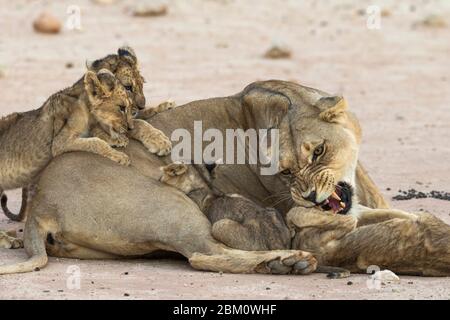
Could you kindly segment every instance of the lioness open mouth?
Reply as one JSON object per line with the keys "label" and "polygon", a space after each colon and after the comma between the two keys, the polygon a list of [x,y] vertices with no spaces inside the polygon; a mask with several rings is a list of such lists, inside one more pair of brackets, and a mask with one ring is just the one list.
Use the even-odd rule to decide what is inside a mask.
{"label": "lioness open mouth", "polygon": [[345,182],[339,182],[336,186],[334,192],[325,200],[318,205],[325,211],[332,210],[334,214],[340,214],[344,215],[348,213],[352,205],[352,201],[353,189],[351,185]]}

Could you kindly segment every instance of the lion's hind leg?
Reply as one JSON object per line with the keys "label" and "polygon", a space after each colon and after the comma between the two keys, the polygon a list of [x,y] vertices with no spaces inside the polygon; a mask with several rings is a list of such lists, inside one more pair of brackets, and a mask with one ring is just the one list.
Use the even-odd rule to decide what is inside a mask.
{"label": "lion's hind leg", "polygon": [[220,272],[237,273],[252,273],[275,274],[309,274],[315,271],[317,266],[317,262],[313,256],[306,252],[295,250],[250,251],[238,250],[224,247],[222,250],[208,254],[196,252],[192,254],[189,260],[190,264],[196,269]]}
{"label": "lion's hind leg", "polygon": [[330,257],[334,264],[341,265],[355,271],[365,271],[371,264],[402,274],[428,276],[450,276],[450,226],[431,214],[421,214],[415,219],[404,219],[396,218],[382,222],[359,227],[341,239]]}

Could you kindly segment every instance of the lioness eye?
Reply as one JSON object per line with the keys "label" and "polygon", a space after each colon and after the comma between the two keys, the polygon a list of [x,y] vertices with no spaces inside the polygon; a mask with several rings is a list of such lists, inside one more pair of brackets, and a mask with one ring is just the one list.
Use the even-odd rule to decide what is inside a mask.
{"label": "lioness eye", "polygon": [[280,174],[285,175],[290,175],[291,173],[292,172],[288,169],[286,169],[280,172],[282,173]]}
{"label": "lioness eye", "polygon": [[124,86],[127,91],[133,92],[133,89],[131,85],[126,85],[128,86]]}
{"label": "lioness eye", "polygon": [[126,113],[126,106],[121,105],[120,107],[119,105],[119,109],[121,111],[119,112]]}
{"label": "lioness eye", "polygon": [[317,156],[315,157],[322,155],[323,151],[324,153],[324,149],[323,145],[319,146],[314,150],[314,156]]}

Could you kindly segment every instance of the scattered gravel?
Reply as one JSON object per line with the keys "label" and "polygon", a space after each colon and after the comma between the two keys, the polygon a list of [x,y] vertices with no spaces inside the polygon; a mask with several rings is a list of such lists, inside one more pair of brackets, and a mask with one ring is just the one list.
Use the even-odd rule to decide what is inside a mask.
{"label": "scattered gravel", "polygon": [[392,199],[395,200],[405,200],[416,199],[431,198],[450,201],[450,193],[442,191],[436,191],[434,190],[430,192],[425,193],[425,192],[418,191],[414,189],[410,189],[406,191],[402,190],[398,190],[399,194],[393,197]]}

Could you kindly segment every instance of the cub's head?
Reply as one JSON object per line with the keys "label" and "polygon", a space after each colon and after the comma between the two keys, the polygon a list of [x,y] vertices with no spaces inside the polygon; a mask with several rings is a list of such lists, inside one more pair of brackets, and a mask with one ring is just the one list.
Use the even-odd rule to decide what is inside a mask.
{"label": "cub's head", "polygon": [[318,206],[324,210],[342,214],[350,213],[355,200],[355,174],[361,137],[361,131],[357,120],[347,109],[347,103],[342,97],[330,95],[315,89],[304,87],[294,83],[278,81],[267,81],[256,84],[244,97],[244,103],[248,106],[257,127],[275,128],[279,129],[280,136],[279,161],[279,176],[286,188],[290,190],[291,197],[296,205],[306,207]]}
{"label": "cub's head", "polygon": [[112,54],[92,62],[88,61],[86,64],[89,71],[97,72],[102,69],[106,69],[112,72],[119,81],[129,93],[133,104],[133,114],[137,114],[138,110],[145,109],[146,101],[143,91],[144,78],[141,75],[139,71],[139,66],[136,54],[132,48],[127,46],[119,48],[117,54]]}
{"label": "cub's head", "polygon": [[90,103],[90,111],[92,115],[105,131],[109,133],[114,138],[127,133],[128,129],[133,129],[132,104],[132,100],[129,93],[117,78],[107,69],[102,69],[96,73],[88,70],[85,75],[84,80],[85,90]]}

